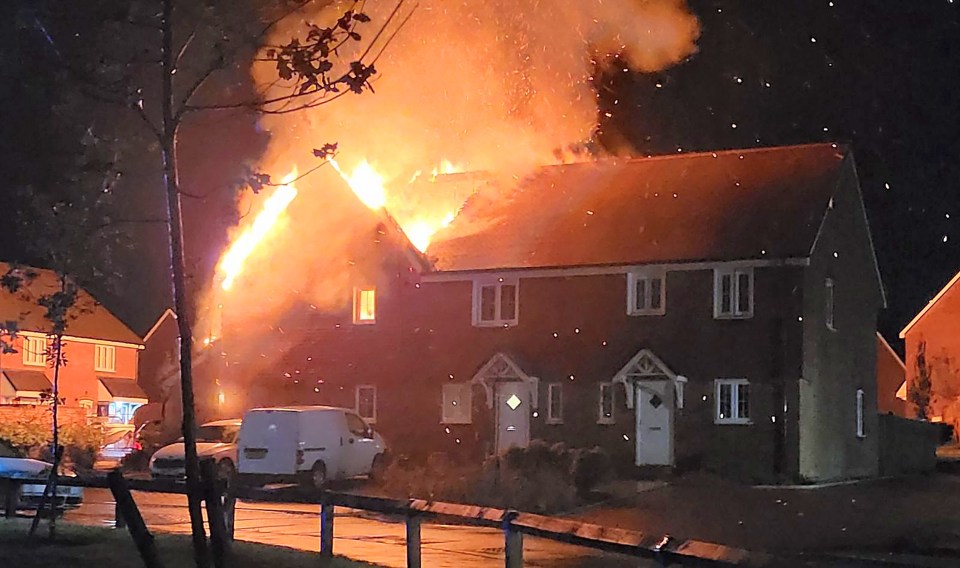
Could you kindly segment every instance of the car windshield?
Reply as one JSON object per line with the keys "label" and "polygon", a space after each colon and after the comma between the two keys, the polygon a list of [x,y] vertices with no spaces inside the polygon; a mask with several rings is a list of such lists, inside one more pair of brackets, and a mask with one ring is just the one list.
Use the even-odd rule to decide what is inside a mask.
{"label": "car windshield", "polygon": [[199,428],[197,434],[197,442],[218,443],[234,443],[238,434],[239,428],[235,426],[218,426],[206,425]]}

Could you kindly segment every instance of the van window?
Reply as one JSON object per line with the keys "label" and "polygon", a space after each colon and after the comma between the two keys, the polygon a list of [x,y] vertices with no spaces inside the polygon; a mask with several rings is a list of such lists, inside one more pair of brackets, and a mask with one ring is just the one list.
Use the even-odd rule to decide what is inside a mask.
{"label": "van window", "polygon": [[360,417],[351,413],[347,413],[346,416],[348,430],[353,434],[357,436],[366,436],[367,434],[368,427]]}

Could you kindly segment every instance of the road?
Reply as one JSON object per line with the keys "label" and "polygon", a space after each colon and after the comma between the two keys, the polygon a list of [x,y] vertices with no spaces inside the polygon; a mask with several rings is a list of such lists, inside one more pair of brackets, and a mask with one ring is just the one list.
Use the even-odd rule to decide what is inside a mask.
{"label": "road", "polygon": [[[237,504],[235,536],[239,540],[317,551],[319,546],[319,518],[317,506],[285,503],[242,502]],[[345,509],[337,509],[334,549],[337,554],[389,567],[406,567],[404,524],[396,520]],[[423,566],[446,568],[471,568],[503,566],[503,537],[500,531],[482,528],[424,524],[421,530]],[[527,536],[524,543],[524,565],[566,568],[618,566],[654,566],[650,563],[615,555],[601,554],[588,549]],[[185,495],[134,492],[134,496],[149,528],[155,532],[189,533],[190,529]],[[114,518],[114,502],[108,490],[86,488],[84,506],[67,513],[66,518],[71,521],[94,526],[112,526]]]}

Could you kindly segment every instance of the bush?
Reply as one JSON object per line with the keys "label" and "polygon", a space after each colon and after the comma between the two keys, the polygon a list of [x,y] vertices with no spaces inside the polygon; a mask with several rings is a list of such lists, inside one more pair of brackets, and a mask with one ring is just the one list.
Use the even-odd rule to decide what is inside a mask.
{"label": "bush", "polygon": [[[52,462],[52,454],[50,447],[52,440],[51,424],[48,412],[32,410],[23,411],[17,419],[0,420],[0,441],[4,442],[24,455],[38,459]],[[60,443],[64,448],[64,468],[69,469],[88,470],[92,468],[101,443],[102,435],[99,426],[82,423],[66,423],[61,425],[59,431]]]}
{"label": "bush", "polygon": [[612,472],[611,460],[609,454],[599,446],[588,450],[577,450],[572,465],[571,471],[574,485],[579,495],[585,495],[599,484],[609,479]]}

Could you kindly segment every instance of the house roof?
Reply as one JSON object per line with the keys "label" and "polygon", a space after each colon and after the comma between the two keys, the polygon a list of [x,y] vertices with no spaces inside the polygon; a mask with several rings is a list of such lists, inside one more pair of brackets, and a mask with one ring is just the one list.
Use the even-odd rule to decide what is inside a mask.
{"label": "house roof", "polygon": [[111,396],[117,398],[149,399],[147,395],[135,380],[131,378],[105,377],[98,377],[98,379]]}
{"label": "house roof", "polygon": [[167,318],[175,320],[177,319],[177,315],[171,308],[167,308],[158,318],[150,329],[143,338],[143,343],[146,344],[157,330],[158,330]]}
{"label": "house roof", "polygon": [[482,270],[642,264],[751,259],[807,258],[839,181],[847,149],[832,143],[798,146],[700,153],[633,159],[620,159],[544,167],[509,187],[493,182],[478,190],[447,229],[437,233],[426,253],[438,271],[478,271]]}
{"label": "house roof", "polygon": [[876,333],[879,345],[883,348],[893,357],[900,367],[906,370],[905,364],[903,360],[899,355],[892,347],[889,343],[883,336],[880,332]]}
{"label": "house roof", "polygon": [[899,338],[903,339],[906,335],[927,313],[960,279],[960,272],[958,272],[938,293],[934,298],[930,300],[926,306],[900,331]]}
{"label": "house roof", "polygon": [[26,391],[41,392],[47,390],[52,390],[52,384],[48,377],[42,372],[38,371],[22,370],[3,370],[2,374],[16,391]]}
{"label": "house roof", "polygon": [[[57,291],[59,287],[57,274],[50,270],[25,267],[19,269],[24,276],[22,288],[15,293],[0,288],[0,322],[15,321],[19,330],[46,333],[51,329],[50,323],[45,317],[45,309],[38,304],[39,298]],[[76,303],[66,327],[66,335],[75,338],[117,342],[134,345],[142,345],[141,339],[120,320],[86,291],[81,288]],[[10,269],[9,264],[0,262],[0,275],[6,274]]]}

